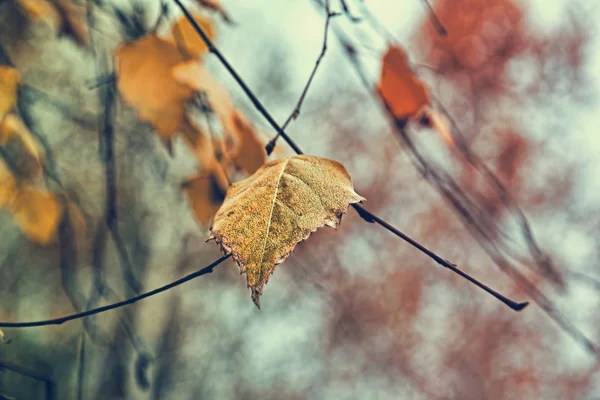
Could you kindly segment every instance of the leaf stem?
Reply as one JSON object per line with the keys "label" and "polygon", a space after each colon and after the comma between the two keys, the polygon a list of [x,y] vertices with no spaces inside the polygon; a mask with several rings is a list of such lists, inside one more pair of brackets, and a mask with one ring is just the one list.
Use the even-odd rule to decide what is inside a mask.
{"label": "leaf stem", "polygon": [[[321,63],[321,62],[325,55],[327,50],[327,41],[330,22],[331,18],[340,15],[339,13],[332,13],[330,9],[330,0],[326,0],[325,8],[326,14],[326,18],[322,48],[307,82],[300,96],[296,105],[291,113],[282,126],[280,131],[285,131],[285,130],[291,121],[297,119],[300,114],[301,107],[307,94],[311,84]],[[279,131],[274,138],[270,140],[266,147],[267,156],[271,154],[280,135]]]}

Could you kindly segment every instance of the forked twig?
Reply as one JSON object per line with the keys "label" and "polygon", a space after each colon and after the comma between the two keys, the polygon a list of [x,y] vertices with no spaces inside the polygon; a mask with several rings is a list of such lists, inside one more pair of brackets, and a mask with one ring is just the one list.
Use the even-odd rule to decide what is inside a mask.
{"label": "forked twig", "polygon": [[[292,112],[281,127],[281,130],[284,131],[292,120],[297,119],[300,114],[300,110],[311,84],[314,78],[322,60],[326,54],[327,48],[327,42],[330,20],[334,17],[340,15],[339,13],[332,13],[330,9],[330,0],[326,0],[325,8],[326,14],[326,19],[324,31],[324,36],[322,48],[307,82],[299,98],[297,103]],[[266,146],[267,155],[270,155],[276,146],[276,142],[280,135],[278,131],[274,138],[270,140]]]}

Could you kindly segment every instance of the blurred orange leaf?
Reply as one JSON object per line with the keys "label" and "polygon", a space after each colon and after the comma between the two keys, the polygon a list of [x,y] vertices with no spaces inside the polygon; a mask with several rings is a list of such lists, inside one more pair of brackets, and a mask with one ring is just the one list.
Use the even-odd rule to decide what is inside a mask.
{"label": "blurred orange leaf", "polygon": [[173,69],[173,74],[176,80],[206,94],[213,112],[218,115],[223,125],[225,146],[227,150],[227,156],[231,157],[235,168],[250,174],[254,173],[266,160],[266,153],[264,145],[252,127],[243,116],[241,112],[236,109],[228,93],[203,66],[196,62],[188,62],[179,65]]}
{"label": "blurred orange leaf", "polygon": [[41,244],[47,244],[55,234],[61,214],[61,205],[57,197],[52,193],[25,186],[19,190],[10,207],[14,218],[26,236],[31,239]]}
{"label": "blurred orange leaf", "polygon": [[0,208],[3,208],[11,204],[16,194],[17,189],[15,180],[2,159],[0,157]]}
{"label": "blurred orange leaf", "polygon": [[264,165],[252,176],[231,186],[228,191],[224,202],[215,216],[210,238],[216,240],[226,254],[231,254],[238,263],[242,272],[246,273],[253,301],[259,308],[259,300],[263,287],[274,270],[275,265],[283,262],[291,253],[298,243],[308,238],[310,234],[325,225],[336,227],[349,204],[364,201],[362,197],[355,193],[350,176],[343,165],[335,161],[313,156],[301,155],[269,162]]}
{"label": "blurred orange leaf", "polygon": [[381,77],[379,85],[380,94],[396,117],[400,119],[406,119],[415,116],[422,108],[430,103],[428,91],[425,86],[415,74],[410,65],[406,52],[400,46],[390,46],[383,59]]}
{"label": "blurred orange leaf", "polygon": [[[197,59],[208,50],[208,49],[205,43],[195,30],[192,24],[191,24],[185,16],[180,18],[173,24],[169,38],[169,41],[175,45],[179,49],[184,50],[184,53],[191,58]],[[208,18],[195,14],[193,16],[195,21],[204,31],[212,41],[214,38],[214,29],[212,23]]]}
{"label": "blurred orange leaf", "polygon": [[256,133],[252,127],[243,117],[240,113],[234,110],[232,114],[226,117],[230,119],[233,130],[239,141],[236,147],[235,152],[232,157],[236,168],[245,172],[250,175],[257,171],[265,162],[267,157],[264,143],[260,141]]}
{"label": "blurred orange leaf", "polygon": [[17,98],[17,88],[20,81],[20,74],[16,69],[6,66],[0,65],[0,119],[15,106]]}
{"label": "blurred orange leaf", "polygon": [[205,171],[201,174],[192,178],[183,184],[183,188],[193,211],[198,221],[202,225],[208,225],[215,214],[223,202],[228,186],[228,182],[223,170],[219,165],[215,164],[215,167]]}
{"label": "blurred orange leaf", "polygon": [[4,156],[14,175],[19,179],[32,180],[40,176],[42,172],[42,156],[38,145],[26,126],[16,114],[8,114],[0,123],[0,145],[4,150]]}
{"label": "blurred orange leaf", "polygon": [[47,244],[52,238],[57,228],[61,213],[61,206],[59,201],[54,194],[31,187],[24,183],[18,184],[4,162],[0,158],[0,207],[8,209],[12,214],[19,227],[28,238],[42,244]]}
{"label": "blurred orange leaf", "polygon": [[192,88],[174,79],[172,71],[174,67],[183,62],[185,58],[173,44],[154,35],[148,35],[138,40],[122,45],[115,52],[118,77],[117,87],[124,99],[138,110],[140,120],[150,122],[166,144],[170,145],[171,140],[183,127],[185,116],[185,105],[192,99],[194,92]]}

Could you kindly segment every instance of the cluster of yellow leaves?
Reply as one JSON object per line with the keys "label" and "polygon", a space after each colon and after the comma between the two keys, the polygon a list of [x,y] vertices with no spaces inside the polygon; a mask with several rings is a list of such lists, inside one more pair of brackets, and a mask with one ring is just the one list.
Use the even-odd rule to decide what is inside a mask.
{"label": "cluster of yellow leaves", "polygon": [[[183,16],[174,23],[167,38],[163,39],[155,34],[148,34],[140,39],[120,46],[115,53],[118,79],[117,86],[124,100],[137,110],[140,120],[150,123],[170,151],[174,137],[182,135],[200,162],[202,173],[187,180],[182,186],[199,222],[204,225],[208,224],[221,203],[228,186],[226,171],[232,169],[252,174],[267,160],[263,144],[252,127],[235,107],[227,92],[201,64],[201,57],[209,50],[187,19]],[[212,140],[193,123],[188,116],[188,107],[192,104],[199,92],[204,93],[209,101],[215,115],[220,119],[224,133],[222,141]],[[194,20],[206,32],[210,39],[214,39],[214,29],[210,19],[194,14]],[[221,7],[215,2],[214,7]]]}
{"label": "cluster of yellow leaves", "polygon": [[379,92],[387,107],[392,111],[396,118],[403,120],[414,117],[426,106],[430,104],[429,94],[426,87],[416,75],[411,66],[406,52],[400,46],[390,46],[385,54],[383,59],[381,76],[379,86]]}
{"label": "cluster of yellow leaves", "polygon": [[17,71],[11,68],[0,66],[0,209],[5,208],[9,210],[25,235],[31,239],[41,244],[47,244],[54,236],[61,214],[61,204],[55,195],[43,189],[38,189],[37,184],[42,176],[42,157],[37,144],[24,124],[15,114],[8,113],[14,106],[16,102],[16,90],[19,80],[19,75]]}
{"label": "cluster of yellow leaves", "polygon": [[30,18],[36,21],[42,21],[52,26],[59,32],[69,36],[77,43],[82,46],[88,46],[88,41],[87,30],[81,22],[81,7],[78,8],[72,0],[16,0],[17,4],[25,11]]}
{"label": "cluster of yellow leaves", "polygon": [[365,199],[354,192],[351,178],[343,165],[335,161],[314,156],[302,155],[277,160],[266,163],[251,177],[233,184],[229,189],[225,201],[215,216],[210,236],[218,242],[226,254],[231,254],[238,263],[242,272],[247,274],[247,285],[251,288],[253,301],[259,307],[259,297],[262,293],[263,287],[274,270],[275,265],[283,262],[291,253],[298,243],[308,238],[310,234],[325,225],[336,227],[349,204],[360,202]]}

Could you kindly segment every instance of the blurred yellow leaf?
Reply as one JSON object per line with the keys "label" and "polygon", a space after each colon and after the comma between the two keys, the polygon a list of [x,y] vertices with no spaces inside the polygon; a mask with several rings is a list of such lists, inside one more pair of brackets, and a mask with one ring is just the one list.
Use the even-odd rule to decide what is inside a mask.
{"label": "blurred yellow leaf", "polygon": [[37,143],[25,125],[17,115],[13,114],[9,114],[0,123],[0,146],[3,147],[5,160],[15,176],[19,179],[30,181],[38,177],[42,174],[42,156]]}
{"label": "blurred yellow leaf", "polygon": [[257,171],[265,162],[267,157],[266,153],[265,146],[259,139],[256,133],[252,127],[243,117],[240,113],[234,110],[232,114],[224,118],[230,118],[230,124],[239,141],[235,148],[234,154],[232,158],[236,168],[245,172],[250,175]]}
{"label": "blurred yellow leaf", "polygon": [[6,66],[0,65],[0,119],[15,106],[17,98],[17,88],[20,81],[20,74],[16,69]]}
{"label": "blurred yellow leaf", "polygon": [[379,91],[386,104],[397,118],[402,119],[406,119],[415,116],[422,108],[430,103],[428,91],[425,86],[415,74],[410,65],[406,52],[400,46],[390,46],[383,59],[381,77],[379,85]]}
{"label": "blurred yellow leaf", "polygon": [[227,151],[227,157],[231,157],[235,168],[250,174],[254,173],[266,160],[266,153],[264,145],[252,127],[243,116],[235,107],[228,93],[203,66],[196,62],[189,62],[179,65],[173,69],[173,75],[176,80],[206,94],[213,112],[220,118],[223,126],[225,147]]}
{"label": "blurred yellow leaf", "polygon": [[28,238],[41,244],[47,244],[55,234],[61,213],[61,206],[59,200],[54,194],[36,188],[32,186],[35,180],[41,173],[41,156],[37,147],[23,123],[15,115],[11,114],[4,118],[0,127],[0,143],[2,150],[0,157],[0,208],[5,208],[9,210],[22,231]]}
{"label": "blurred yellow leaf", "polygon": [[16,187],[16,183],[11,173],[6,166],[6,164],[0,156],[0,208],[6,207],[11,204],[16,194],[17,189]]}
{"label": "blurred yellow leaf", "polygon": [[[176,21],[173,25],[170,32],[169,41],[174,44],[177,48],[182,50],[189,58],[197,59],[208,49],[205,43],[185,16],[183,16]],[[212,41],[214,38],[214,29],[212,23],[208,18],[195,14],[193,14],[194,21],[198,24]]]}
{"label": "blurred yellow leaf", "polygon": [[10,207],[13,216],[23,232],[27,237],[41,244],[47,244],[53,237],[56,231],[61,215],[61,205],[58,199],[54,194],[25,186],[20,188]]}
{"label": "blurred yellow leaf", "polygon": [[180,132],[185,118],[185,105],[192,99],[194,92],[192,88],[185,84],[178,82],[173,76],[172,69],[184,61],[184,57],[173,44],[154,35],[148,35],[138,40],[122,45],[115,52],[118,77],[117,87],[126,102],[138,109],[139,119],[151,123],[165,143],[169,145],[172,138]]}
{"label": "blurred yellow leaf", "polygon": [[213,169],[203,171],[203,173],[189,180],[183,184],[183,188],[193,211],[199,223],[206,226],[210,223],[212,218],[221,205],[225,197],[226,192],[229,185],[222,168],[217,164]]}
{"label": "blurred yellow leaf", "polygon": [[263,287],[276,265],[282,263],[291,253],[298,243],[308,238],[310,234],[325,225],[336,227],[349,204],[365,200],[354,192],[351,178],[343,165],[335,161],[313,156],[301,155],[268,162],[252,176],[231,186],[228,191],[224,202],[215,216],[210,238],[216,240],[226,254],[233,254],[233,258],[238,262],[241,272],[245,272],[253,301],[258,306]]}

